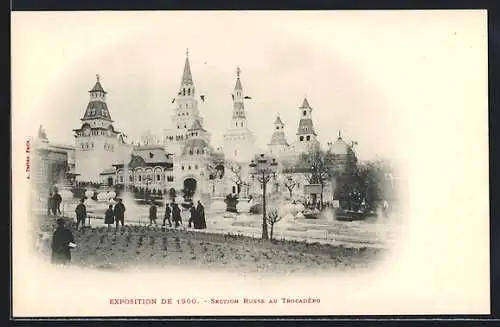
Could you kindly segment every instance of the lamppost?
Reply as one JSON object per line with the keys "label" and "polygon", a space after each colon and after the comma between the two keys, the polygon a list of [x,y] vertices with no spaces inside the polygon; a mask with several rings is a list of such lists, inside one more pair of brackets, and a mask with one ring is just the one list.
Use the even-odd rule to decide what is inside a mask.
{"label": "lamppost", "polygon": [[277,162],[273,157],[272,161],[267,160],[269,159],[264,158],[264,154],[260,154],[260,158],[259,158],[256,163],[253,159],[249,165],[251,169],[250,173],[253,179],[257,178],[257,180],[261,183],[263,192],[263,210],[262,225],[262,239],[268,240],[268,235],[266,217],[266,185],[271,179],[275,177],[276,173]]}

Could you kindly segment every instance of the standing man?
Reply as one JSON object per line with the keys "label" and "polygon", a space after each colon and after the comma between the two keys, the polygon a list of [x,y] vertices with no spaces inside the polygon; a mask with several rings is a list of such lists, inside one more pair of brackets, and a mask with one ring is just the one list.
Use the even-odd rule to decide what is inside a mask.
{"label": "standing man", "polygon": [[62,201],[62,198],[60,194],[59,195],[57,188],[53,197],[53,204],[54,208],[53,210],[55,215],[60,214],[61,214],[60,205]]}
{"label": "standing man", "polygon": [[111,225],[114,224],[114,215],[113,206],[114,205],[110,204],[108,209],[105,212],[105,219],[104,223],[108,225],[108,230],[109,230]]}
{"label": "standing man", "polygon": [[114,209],[114,215],[116,223],[116,228],[118,228],[119,226],[120,221],[123,228],[124,226],[124,213],[126,210],[121,198],[119,198],[117,204],[115,204]]}
{"label": "standing man", "polygon": [[150,222],[149,226],[152,226],[154,222],[155,227],[157,225],[156,221],[157,217],[157,207],[154,202],[155,201],[151,201],[151,204],[149,210],[149,216]]}
{"label": "standing man", "polygon": [[52,241],[52,253],[51,262],[54,264],[69,264],[71,260],[71,255],[70,248],[74,241],[73,235],[71,231],[65,227],[65,222],[63,218],[59,218],[57,221],[58,226],[53,234]]}
{"label": "standing man", "polygon": [[165,210],[165,214],[163,222],[163,226],[165,226],[165,223],[168,219],[169,227],[172,227],[171,216],[170,218],[171,214],[172,211],[169,204],[167,203],[166,202]]}
{"label": "standing man", "polygon": [[180,211],[180,209],[177,204],[178,203],[173,202],[171,203],[172,209],[172,218],[175,224],[175,227],[179,227],[180,224],[182,224],[182,219]]}
{"label": "standing man", "polygon": [[80,223],[82,224],[82,229],[85,225],[85,221],[87,216],[86,210],[86,206],[84,204],[84,199],[82,198],[77,206],[75,210],[77,221],[76,229],[78,230]]}

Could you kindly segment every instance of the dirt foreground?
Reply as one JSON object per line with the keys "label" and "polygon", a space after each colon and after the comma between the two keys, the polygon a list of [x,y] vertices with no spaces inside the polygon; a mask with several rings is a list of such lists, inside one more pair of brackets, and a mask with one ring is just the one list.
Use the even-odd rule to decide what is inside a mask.
{"label": "dirt foreground", "polygon": [[[231,234],[214,234],[190,230],[162,229],[158,227],[126,226],[120,229],[103,227],[73,231],[77,248],[72,251],[72,265],[90,268],[122,270],[133,267],[142,266],[168,267],[177,266],[185,266],[202,269],[222,268],[250,273],[257,272],[280,272],[290,273],[304,271],[319,270],[323,271],[331,269],[339,270],[368,268],[380,260],[385,250],[367,247],[349,247],[337,245],[281,240],[271,242],[244,236]],[[49,223],[40,228],[46,232],[52,231]]]}

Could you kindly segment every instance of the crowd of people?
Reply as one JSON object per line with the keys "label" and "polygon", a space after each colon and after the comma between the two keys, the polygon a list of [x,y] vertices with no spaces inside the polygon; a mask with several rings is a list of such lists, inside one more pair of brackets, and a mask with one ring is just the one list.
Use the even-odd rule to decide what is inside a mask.
{"label": "crowd of people", "polygon": [[[64,218],[57,218],[57,227],[52,236],[52,254],[51,261],[55,264],[69,264],[71,260],[71,247],[75,247],[73,233],[66,225]],[[121,198],[118,198],[116,204],[110,204],[108,208],[105,212],[104,222],[110,229],[112,224],[116,224],[116,229],[120,226],[124,226],[126,208]],[[181,210],[178,204],[173,201],[166,204],[162,227],[165,227],[167,222],[169,227],[178,227],[183,226]],[[187,227],[197,229],[206,229],[205,209],[200,200],[196,205],[192,205],[189,210],[190,214]],[[80,226],[85,228],[85,222],[87,218],[87,213],[83,198],[75,208],[76,220],[76,229],[78,230]],[[154,225],[157,226],[157,215],[158,211],[155,203],[151,200],[149,211],[150,226]],[[50,208],[51,212],[57,213],[57,206],[60,202],[53,201]],[[51,194],[52,199],[56,198]]]}

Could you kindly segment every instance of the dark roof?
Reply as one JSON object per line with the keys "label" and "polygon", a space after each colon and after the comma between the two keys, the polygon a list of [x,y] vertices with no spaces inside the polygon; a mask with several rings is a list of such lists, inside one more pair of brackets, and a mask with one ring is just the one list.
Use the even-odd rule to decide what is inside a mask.
{"label": "dark roof", "polygon": [[235,88],[235,90],[242,90],[242,86],[239,76],[236,81]]}
{"label": "dark roof", "polygon": [[168,156],[163,147],[159,146],[146,146],[144,147],[138,147],[134,148],[132,156],[137,156],[142,158],[146,164],[151,163],[163,163],[172,161]]}
{"label": "dark roof", "polygon": [[276,124],[283,125],[284,125],[281,119],[280,118],[279,114],[274,122],[275,126]]}
{"label": "dark roof", "polygon": [[94,86],[89,92],[101,92],[106,94],[107,93],[103,88],[100,82],[98,81],[100,80],[97,80]]}
{"label": "dark roof", "polygon": [[185,144],[183,151],[183,155],[185,155],[189,154],[189,151],[194,149],[197,148],[201,150],[204,149],[209,148],[209,145],[205,140],[196,138],[194,139],[188,139]]}
{"label": "dark roof", "polygon": [[189,58],[187,56],[185,62],[185,63],[182,80],[182,84],[193,84],[192,76],[190,68]]}
{"label": "dark roof", "polygon": [[196,118],[193,122],[192,126],[188,129],[191,130],[200,130],[205,131],[205,130],[202,126],[200,121],[197,119]]}
{"label": "dark roof", "polygon": [[305,108],[311,108],[308,102],[307,98],[304,98],[302,105],[300,108],[302,109]]}
{"label": "dark roof", "polygon": [[300,119],[299,124],[298,130],[297,131],[297,135],[306,134],[310,134],[317,135],[314,130],[313,122],[312,119],[308,118],[304,119]]}
{"label": "dark roof", "polygon": [[82,119],[100,118],[112,121],[111,117],[110,116],[109,110],[106,103],[102,101],[90,101],[87,106],[84,117]]}

